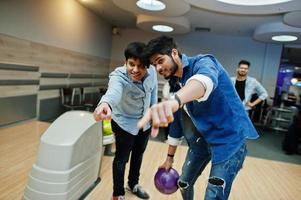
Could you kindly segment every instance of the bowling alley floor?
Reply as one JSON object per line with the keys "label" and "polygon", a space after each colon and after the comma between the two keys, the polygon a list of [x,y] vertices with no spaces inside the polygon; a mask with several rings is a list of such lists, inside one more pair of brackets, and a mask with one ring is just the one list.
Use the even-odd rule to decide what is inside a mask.
{"label": "bowling alley floor", "polygon": [[[295,155],[288,155],[283,151],[282,150],[282,142],[284,138],[284,132],[273,131],[266,128],[262,126],[256,126],[256,128],[259,134],[259,138],[255,140],[247,140],[248,156],[253,157],[271,160],[297,164],[301,165],[301,155],[293,154]],[[160,142],[164,142],[164,131],[160,130],[159,136],[155,138],[152,138],[152,140]],[[181,145],[187,145],[184,140]],[[301,149],[301,144],[300,147]]]}
{"label": "bowling alley floor", "polygon": [[[250,156],[248,156],[242,169],[233,185],[232,193],[229,200],[290,200],[301,199],[301,165]],[[28,175],[35,160],[40,137],[49,125],[48,123],[32,121],[0,129],[0,200],[10,200],[21,199]],[[179,191],[171,195],[163,195],[156,190],[152,180],[158,166],[165,160],[167,149],[167,144],[151,140],[145,153],[144,161],[142,165],[140,183],[150,194],[152,200],[180,200],[181,198]],[[104,156],[102,162],[102,166],[100,174],[102,180],[86,198],[94,200],[110,200],[112,192],[112,170],[111,172],[112,157]],[[210,167],[208,166],[195,185],[195,199],[203,199],[205,189]],[[175,160],[174,167],[180,172],[182,163],[185,157],[187,147],[184,145],[178,148]],[[139,199],[127,192],[125,197],[129,200]],[[268,150],[269,146],[262,148]]]}

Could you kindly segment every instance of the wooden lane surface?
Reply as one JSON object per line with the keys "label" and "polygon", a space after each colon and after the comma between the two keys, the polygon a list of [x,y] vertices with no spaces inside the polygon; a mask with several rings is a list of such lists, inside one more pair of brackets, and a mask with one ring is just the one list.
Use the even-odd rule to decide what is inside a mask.
{"label": "wooden lane surface", "polygon": [[[27,180],[28,175],[35,160],[40,137],[50,124],[36,121],[31,121],[21,124],[4,128],[0,128],[0,200],[17,200],[21,199]],[[235,182],[229,200],[294,200],[301,199],[301,165],[291,164],[275,161],[247,157],[243,170],[239,174]],[[167,150],[167,144],[150,141],[144,157],[144,161],[142,165],[140,183],[150,194],[152,200],[182,200],[179,191],[172,195],[164,195],[159,193],[155,188],[153,182],[153,178],[157,168],[164,161]],[[112,157],[105,156],[103,159],[101,173],[102,180],[86,199],[99,200],[107,200],[111,199],[112,189],[112,176],[111,171]],[[210,167],[208,166],[195,185],[195,199],[203,199],[205,189]],[[174,166],[180,173],[182,162],[185,158],[187,148],[182,146],[177,151]],[[129,200],[139,199],[127,192],[125,197]]]}

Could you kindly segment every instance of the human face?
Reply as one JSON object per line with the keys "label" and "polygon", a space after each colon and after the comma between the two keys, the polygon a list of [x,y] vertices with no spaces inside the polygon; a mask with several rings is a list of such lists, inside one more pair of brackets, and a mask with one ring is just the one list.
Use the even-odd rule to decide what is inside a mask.
{"label": "human face", "polygon": [[141,81],[145,75],[147,71],[147,67],[143,65],[139,59],[130,58],[126,60],[126,67],[128,74],[133,81]]}
{"label": "human face", "polygon": [[242,77],[243,77],[247,76],[248,72],[249,66],[245,64],[240,64],[238,68],[237,69],[237,74]]}
{"label": "human face", "polygon": [[174,58],[168,55],[156,54],[152,56],[151,56],[150,60],[151,64],[155,66],[158,73],[161,75],[166,79],[168,79],[176,73],[178,69],[178,65],[177,64],[174,60]]}

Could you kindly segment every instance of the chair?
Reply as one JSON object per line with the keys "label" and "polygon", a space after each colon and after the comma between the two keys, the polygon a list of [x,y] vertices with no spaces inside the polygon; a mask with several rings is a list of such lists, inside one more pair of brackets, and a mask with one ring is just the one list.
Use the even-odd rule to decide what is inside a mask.
{"label": "chair", "polygon": [[88,94],[85,89],[86,88],[80,88],[82,100],[82,105],[84,106],[85,110],[92,112],[94,111],[95,107],[94,102],[93,104],[93,99],[91,100],[90,98],[90,101],[87,97],[87,93]]}
{"label": "chair", "polygon": [[83,105],[81,89],[79,88],[62,88],[60,89],[61,101],[63,108],[64,106],[65,111],[72,110],[84,110],[85,108]]}

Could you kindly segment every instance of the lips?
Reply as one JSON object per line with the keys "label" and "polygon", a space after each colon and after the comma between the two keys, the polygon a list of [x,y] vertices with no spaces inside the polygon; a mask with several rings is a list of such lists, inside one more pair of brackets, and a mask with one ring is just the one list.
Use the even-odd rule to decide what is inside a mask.
{"label": "lips", "polygon": [[140,74],[132,74],[132,77],[136,79],[138,79],[140,76]]}

